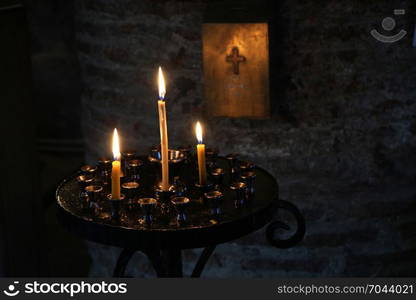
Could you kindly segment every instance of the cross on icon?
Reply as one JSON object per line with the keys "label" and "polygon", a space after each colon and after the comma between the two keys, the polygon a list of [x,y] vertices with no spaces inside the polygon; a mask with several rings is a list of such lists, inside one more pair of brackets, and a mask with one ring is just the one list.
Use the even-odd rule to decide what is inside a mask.
{"label": "cross on icon", "polygon": [[238,47],[233,47],[232,50],[231,55],[227,55],[226,57],[226,61],[232,63],[233,65],[233,73],[237,75],[239,74],[239,63],[247,61],[245,60],[247,59],[243,56],[240,56]]}

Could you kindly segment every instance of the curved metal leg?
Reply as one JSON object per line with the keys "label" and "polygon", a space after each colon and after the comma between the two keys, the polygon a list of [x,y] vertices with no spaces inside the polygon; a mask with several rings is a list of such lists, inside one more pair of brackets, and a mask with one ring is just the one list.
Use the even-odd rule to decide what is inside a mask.
{"label": "curved metal leg", "polygon": [[181,277],[183,276],[182,267],[182,251],[179,249],[168,249],[170,250],[162,251],[162,256],[164,257],[166,269],[166,272],[164,277]]}
{"label": "curved metal leg", "polygon": [[157,277],[161,278],[162,277],[182,277],[182,254],[180,249],[158,250],[160,249],[151,249],[143,251],[143,252],[148,258],[152,264],[155,271],[156,271]]}
{"label": "curved metal leg", "polygon": [[208,260],[214,251],[216,247],[216,245],[211,245],[213,246],[206,247],[202,252],[200,257],[197,262],[193,271],[191,277],[200,277],[201,274]]}
{"label": "curved metal leg", "polygon": [[280,200],[278,204],[278,210],[282,209],[288,211],[295,217],[297,224],[297,229],[295,233],[287,239],[280,239],[275,237],[275,231],[278,229],[283,229],[288,230],[291,228],[287,224],[281,221],[275,221],[269,224],[266,230],[266,237],[270,244],[278,248],[288,248],[292,247],[302,240],[305,234],[306,230],[305,221],[303,216],[299,210],[296,206],[289,202],[284,200]]}
{"label": "curved metal leg", "polygon": [[125,249],[123,249],[120,254],[117,261],[116,265],[113,272],[113,277],[124,277],[124,274],[128,263],[135,252],[135,250]]}
{"label": "curved metal leg", "polygon": [[143,252],[148,258],[152,264],[153,267],[156,273],[157,277],[165,277],[164,274],[166,273],[166,269],[165,267],[159,250],[154,249],[152,250],[143,251]]}

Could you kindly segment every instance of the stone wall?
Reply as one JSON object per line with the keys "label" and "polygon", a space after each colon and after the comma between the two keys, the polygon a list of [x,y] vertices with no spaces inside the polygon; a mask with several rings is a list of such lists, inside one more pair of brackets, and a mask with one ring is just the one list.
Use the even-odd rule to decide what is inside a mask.
{"label": "stone wall", "polygon": [[[207,145],[219,147],[222,153],[237,152],[267,169],[279,179],[283,198],[293,202],[304,212],[307,223],[307,235],[301,244],[289,250],[276,250],[267,244],[261,231],[234,242],[219,246],[204,274],[209,277],[342,276],[414,276],[416,268],[416,206],[414,182],[416,170],[416,129],[415,110],[416,49],[411,47],[414,22],[411,1],[337,1],[333,0],[311,1],[271,1],[273,15],[270,24],[271,82],[273,114],[271,119],[261,121],[222,118],[210,119],[205,116],[202,93],[203,81],[201,67],[201,21],[206,2],[202,1],[162,1],[96,0],[77,2],[75,15],[79,57],[85,88],[82,101],[83,113],[83,130],[88,143],[87,159],[93,161],[100,155],[109,153],[112,127],[120,128],[124,148],[134,148],[145,154],[149,147],[158,143],[156,72],[158,64],[165,68],[168,82],[168,123],[171,145],[194,143],[192,124],[199,117],[207,126]],[[408,9],[406,16],[394,16],[398,29],[406,29],[409,35],[395,44],[382,44],[368,34],[373,27],[384,33],[380,24],[384,17],[391,16],[394,8]],[[95,245],[90,247],[95,265],[90,274],[98,276],[110,275],[108,267],[119,250]],[[148,263],[138,255],[135,263],[143,268],[129,271],[136,276],[152,276]],[[185,270],[189,270],[196,257],[197,250],[187,252]]]}
{"label": "stone wall", "polygon": [[200,28],[203,3],[198,1],[135,1],[79,1],[77,17],[79,55],[86,87],[83,97],[83,129],[89,145],[88,152],[90,160],[96,158],[98,154],[108,153],[110,149],[108,144],[111,128],[118,127],[122,135],[124,147],[137,149],[143,153],[147,152],[150,146],[158,143],[159,136],[157,118],[157,67],[162,64],[167,74],[167,88],[170,141],[186,140],[190,134],[191,118],[194,112],[200,110],[202,81],[201,76],[201,49]]}

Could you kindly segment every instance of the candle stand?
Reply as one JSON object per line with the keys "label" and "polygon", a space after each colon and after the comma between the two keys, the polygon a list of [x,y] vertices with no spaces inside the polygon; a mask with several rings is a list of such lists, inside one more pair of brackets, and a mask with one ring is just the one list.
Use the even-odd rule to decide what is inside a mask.
{"label": "candle stand", "polygon": [[[122,248],[121,252],[113,273],[113,277],[123,277],[130,258],[138,250],[147,255],[153,266],[158,277],[182,277],[182,249],[204,248],[190,277],[200,277],[206,263],[218,244],[227,242],[242,237],[266,226],[266,238],[274,246],[280,248],[290,248],[303,239],[305,232],[305,223],[302,215],[296,206],[279,198],[279,190],[277,180],[265,170],[251,163],[239,161],[239,156],[235,154],[226,157],[217,156],[216,152],[210,153],[206,163],[213,166],[208,168],[208,185],[198,186],[198,175],[195,165],[195,156],[191,156],[190,151],[170,150],[170,157],[175,167],[171,171],[174,185],[167,191],[160,191],[160,166],[158,150],[153,150],[149,157],[138,157],[130,153],[125,168],[122,189],[124,195],[121,200],[112,200],[109,189],[108,160],[100,159],[97,169],[93,166],[85,167],[62,182],[57,189],[58,219],[67,230],[85,239]],[[294,234],[288,238],[282,239],[277,234],[282,230],[290,230],[292,225],[279,220],[275,220],[278,210],[285,210],[292,214],[296,221]]]}

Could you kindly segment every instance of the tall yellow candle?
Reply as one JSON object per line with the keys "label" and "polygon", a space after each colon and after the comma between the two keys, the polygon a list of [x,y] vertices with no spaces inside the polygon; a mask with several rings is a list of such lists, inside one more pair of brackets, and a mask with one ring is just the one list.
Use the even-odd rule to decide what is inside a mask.
{"label": "tall yellow candle", "polygon": [[164,99],[166,93],[165,82],[162,71],[161,67],[159,67],[158,81],[159,95],[158,105],[159,119],[160,132],[161,148],[161,160],[162,176],[162,180],[161,187],[163,191],[169,190],[169,172],[168,149],[168,141],[167,126],[166,111],[166,107]]}
{"label": "tall yellow candle", "polygon": [[114,129],[113,140],[113,154],[114,160],[112,163],[112,176],[111,174],[112,182],[112,188],[111,193],[113,201],[114,200],[120,200],[120,179],[121,171],[120,156],[119,139],[117,131],[117,129]]}
{"label": "tall yellow candle", "polygon": [[196,127],[196,136],[198,141],[197,150],[198,165],[199,179],[199,183],[202,187],[202,185],[206,185],[207,181],[206,169],[205,154],[205,145],[203,144],[202,133],[202,128],[199,122],[197,122]]}

